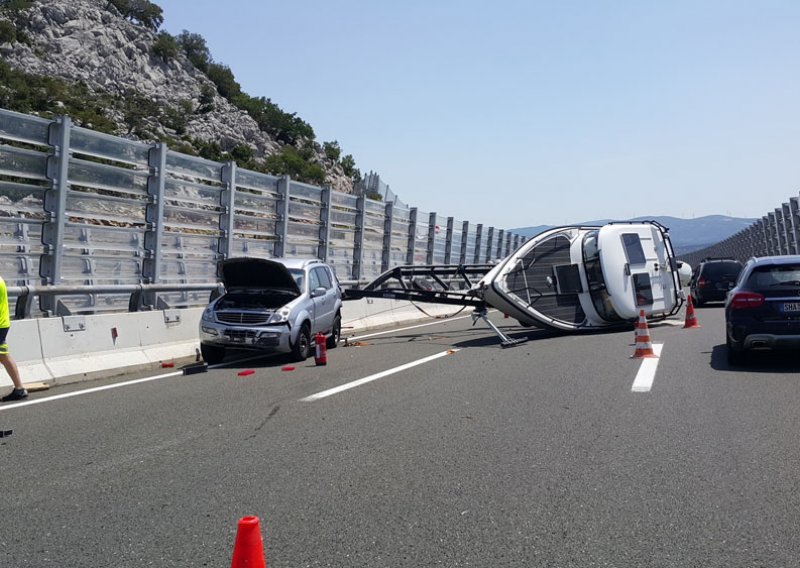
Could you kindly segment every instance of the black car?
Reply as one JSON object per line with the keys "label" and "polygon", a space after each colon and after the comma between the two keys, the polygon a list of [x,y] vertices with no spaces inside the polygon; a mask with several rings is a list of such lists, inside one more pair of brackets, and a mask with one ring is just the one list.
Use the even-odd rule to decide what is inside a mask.
{"label": "black car", "polygon": [[745,265],[736,286],[728,295],[725,306],[726,334],[729,362],[735,364],[743,362],[747,352],[751,350],[788,350],[800,348],[800,255],[786,255],[750,259]]}
{"label": "black car", "polygon": [[739,261],[732,259],[704,259],[694,270],[689,284],[691,296],[694,306],[700,306],[707,302],[718,301],[725,301],[728,291],[733,288],[742,269],[742,265]]}

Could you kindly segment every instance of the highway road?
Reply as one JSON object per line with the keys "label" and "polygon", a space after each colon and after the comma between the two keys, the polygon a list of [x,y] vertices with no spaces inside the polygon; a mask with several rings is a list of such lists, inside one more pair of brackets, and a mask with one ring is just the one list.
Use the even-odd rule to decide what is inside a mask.
{"label": "highway road", "polygon": [[526,344],[503,350],[489,328],[466,317],[356,339],[357,345],[330,350],[328,366],[316,367],[312,359],[287,372],[285,359],[265,358],[185,376],[170,369],[60,387],[32,395],[29,403],[0,405],[0,429],[14,432],[0,441],[0,567],[229,567],[239,517],[258,515],[270,568],[303,567],[780,567],[797,565],[800,554],[800,365],[789,357],[759,357],[743,368],[729,369],[725,356],[722,309],[711,306],[696,310],[702,329],[682,329],[683,320],[651,325],[652,342],[662,351],[659,360],[632,359],[634,330],[578,336],[558,336],[519,327],[495,312],[492,320],[515,337],[531,337]]}

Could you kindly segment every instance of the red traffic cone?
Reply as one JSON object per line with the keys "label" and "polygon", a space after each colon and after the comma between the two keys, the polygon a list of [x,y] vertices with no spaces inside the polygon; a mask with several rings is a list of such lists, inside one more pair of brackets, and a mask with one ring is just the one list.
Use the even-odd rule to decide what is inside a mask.
{"label": "red traffic cone", "polygon": [[234,547],[231,568],[266,568],[266,564],[259,524],[259,518],[255,516],[248,516],[241,518],[238,522],[238,527]]}
{"label": "red traffic cone", "polygon": [[657,356],[654,352],[652,346],[644,310],[640,310],[639,320],[636,325],[635,333],[636,339],[634,355],[630,358],[656,358]]}
{"label": "red traffic cone", "polygon": [[686,313],[685,324],[682,328],[697,328],[701,327],[697,318],[695,314],[692,297],[693,296],[689,295],[688,300]]}

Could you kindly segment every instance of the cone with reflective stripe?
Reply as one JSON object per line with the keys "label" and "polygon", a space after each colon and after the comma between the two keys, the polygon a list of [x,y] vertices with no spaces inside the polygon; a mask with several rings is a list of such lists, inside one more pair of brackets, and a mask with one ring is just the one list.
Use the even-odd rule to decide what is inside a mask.
{"label": "cone with reflective stripe", "polygon": [[697,318],[695,314],[692,297],[690,294],[688,297],[686,315],[684,328],[697,328],[701,327]]}
{"label": "cone with reflective stripe", "polygon": [[263,544],[259,524],[259,518],[254,516],[247,516],[239,519],[237,533],[234,546],[231,568],[266,568],[266,563],[263,548]]}
{"label": "cone with reflective stripe", "polygon": [[656,358],[657,356],[653,350],[644,310],[640,310],[639,320],[636,324],[635,335],[636,336],[635,351],[631,358]]}

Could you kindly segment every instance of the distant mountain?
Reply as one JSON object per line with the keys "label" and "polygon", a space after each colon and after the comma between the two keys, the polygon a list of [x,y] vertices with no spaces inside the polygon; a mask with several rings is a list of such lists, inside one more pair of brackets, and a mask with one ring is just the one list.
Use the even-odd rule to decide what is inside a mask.
{"label": "distant mountain", "polygon": [[[685,219],[667,216],[637,217],[626,221],[634,221],[653,220],[663,225],[669,229],[669,235],[676,253],[679,256],[717,243],[753,224],[758,219],[752,218],[738,218],[719,215],[712,215],[691,219]],[[511,229],[510,231],[529,237],[536,235],[555,226],[541,225],[537,226]],[[601,225],[614,221],[609,219],[575,223],[581,225]]]}

